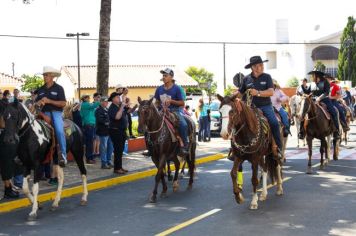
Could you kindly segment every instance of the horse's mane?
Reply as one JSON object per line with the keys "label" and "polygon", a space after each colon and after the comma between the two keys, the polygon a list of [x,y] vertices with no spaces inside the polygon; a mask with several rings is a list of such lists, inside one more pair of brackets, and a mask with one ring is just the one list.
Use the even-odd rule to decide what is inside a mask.
{"label": "horse's mane", "polygon": [[256,118],[255,111],[251,108],[247,106],[245,102],[241,102],[241,100],[236,101],[241,105],[240,117],[244,117],[244,119],[242,119],[242,122],[246,122],[247,125],[249,130],[253,133],[257,133],[257,123],[255,122],[258,122]]}

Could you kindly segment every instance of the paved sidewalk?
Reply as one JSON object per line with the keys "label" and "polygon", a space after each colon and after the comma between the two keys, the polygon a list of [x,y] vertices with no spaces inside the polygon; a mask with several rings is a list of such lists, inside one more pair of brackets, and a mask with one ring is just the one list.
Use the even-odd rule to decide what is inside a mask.
{"label": "paved sidewalk", "polygon": [[[123,167],[128,170],[129,170],[129,174],[148,169],[155,167],[150,157],[142,155],[143,151],[139,152],[129,153],[128,155],[124,155],[123,160]],[[227,151],[229,147],[229,141],[225,141],[218,137],[212,139],[211,142],[199,142],[197,148],[196,154],[198,158],[205,156]],[[97,158],[97,163],[93,165],[86,165],[88,176],[88,183],[94,182],[98,180],[107,179],[117,177],[122,175],[113,174],[113,169],[108,170],[99,168],[101,167],[100,159]],[[81,179],[79,171],[75,162],[70,162],[64,170],[64,187],[72,186],[81,184]],[[55,191],[56,186],[51,186],[45,181],[40,181],[40,193],[51,191]],[[2,198],[4,189],[3,183],[1,180],[0,185],[0,198]],[[6,202],[6,199],[1,199],[0,203]]]}

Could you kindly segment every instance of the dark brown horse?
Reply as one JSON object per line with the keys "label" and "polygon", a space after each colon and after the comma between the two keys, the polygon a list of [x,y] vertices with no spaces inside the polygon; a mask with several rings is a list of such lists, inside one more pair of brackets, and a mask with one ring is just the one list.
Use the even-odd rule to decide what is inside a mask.
{"label": "dark brown horse", "polygon": [[[139,129],[144,130],[148,133],[149,138],[148,142],[151,142],[151,148],[152,160],[157,168],[158,170],[155,179],[155,186],[149,201],[153,203],[157,201],[157,189],[160,181],[162,181],[163,191],[162,189],[161,197],[165,197],[167,192],[167,186],[164,175],[166,165],[167,161],[172,161],[175,166],[175,172],[173,180],[173,192],[177,191],[179,187],[178,179],[178,175],[180,167],[180,163],[177,157],[180,145],[178,141],[174,142],[165,119],[163,112],[159,112],[152,102],[153,98],[149,100],[142,100],[139,96],[138,101],[140,105],[138,110],[139,120]],[[188,133],[189,135],[189,155],[185,157],[188,165],[190,177],[188,187],[191,190],[193,182],[195,165],[195,152],[196,148],[195,129],[195,124],[191,119],[187,122],[189,129]]]}
{"label": "dark brown horse", "polygon": [[[312,174],[312,164],[311,160],[312,154],[312,142],[314,138],[319,139],[321,143],[320,150],[321,157],[320,162],[320,169],[322,169],[328,164],[329,160],[329,146],[330,144],[326,141],[326,137],[335,134],[336,130],[335,126],[331,118],[327,119],[322,109],[313,102],[311,95],[302,96],[300,112],[299,116],[301,121],[304,121],[304,128],[306,132],[306,137],[308,148],[308,165],[307,174]],[[339,143],[338,139],[334,135],[333,144],[334,148],[333,157],[334,161],[338,159],[339,149]],[[326,161],[324,163],[324,153]]]}
{"label": "dark brown horse", "polygon": [[[267,199],[267,174],[268,172],[273,184],[277,179],[277,195],[283,195],[282,178],[282,164],[275,160],[274,158],[277,154],[277,147],[273,140],[271,132],[267,120],[258,109],[250,107],[240,100],[230,96],[222,97],[218,94],[218,98],[221,102],[220,111],[222,114],[222,125],[221,136],[225,139],[232,138],[232,152],[235,157],[233,167],[231,171],[231,175],[233,184],[233,191],[235,195],[235,199],[238,204],[242,203],[244,200],[241,187],[237,182],[237,175],[238,167],[246,160],[252,164],[252,174],[253,196],[250,206],[250,209],[258,209],[258,200],[263,201]],[[259,199],[257,194],[258,176],[258,169],[259,165],[263,171],[262,177],[263,189]]]}

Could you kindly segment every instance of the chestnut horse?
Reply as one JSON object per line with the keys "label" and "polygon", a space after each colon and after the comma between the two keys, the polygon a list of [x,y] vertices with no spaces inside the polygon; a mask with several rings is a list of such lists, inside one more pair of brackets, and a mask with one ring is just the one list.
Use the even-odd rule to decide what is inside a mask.
{"label": "chestnut horse", "polygon": [[[167,186],[164,174],[166,163],[172,160],[175,166],[175,172],[173,180],[173,192],[177,191],[179,187],[178,179],[178,175],[180,167],[180,162],[177,156],[180,146],[179,141],[173,142],[172,137],[167,124],[165,121],[165,115],[163,112],[159,112],[152,102],[153,98],[149,100],[142,100],[139,96],[138,101],[140,105],[138,110],[139,120],[139,130],[145,130],[148,134],[148,142],[151,142],[151,148],[152,160],[157,168],[158,170],[155,179],[155,186],[150,198],[150,203],[155,203],[157,200],[157,190],[160,180],[162,181],[163,191],[162,189],[161,197],[165,197],[167,193]],[[195,135],[195,123],[189,118],[187,118],[188,127],[189,127],[188,133],[189,137],[189,154],[185,159],[188,165],[190,177],[188,186],[188,190],[192,188],[194,175],[195,165],[196,138]]]}
{"label": "chestnut horse", "polygon": [[[329,161],[329,142],[327,142],[325,138],[336,133],[336,128],[331,118],[327,119],[322,109],[313,102],[311,95],[302,95],[301,105],[299,113],[299,117],[300,121],[304,121],[304,127],[299,127],[305,129],[306,133],[306,137],[308,148],[308,163],[307,174],[312,174],[312,164],[311,160],[312,154],[312,142],[314,138],[319,139],[321,143],[320,150],[321,157],[320,162],[320,169],[324,169],[325,165],[327,165]],[[335,138],[335,134],[334,136],[333,141],[333,148],[334,146],[333,155],[333,159],[336,160],[338,159],[339,149],[339,140]],[[326,161],[324,163],[324,152]]]}
{"label": "chestnut horse", "polygon": [[[241,185],[237,184],[237,172],[240,165],[246,160],[252,164],[252,174],[253,196],[250,205],[250,210],[258,209],[258,200],[263,201],[267,199],[267,174],[268,172],[273,184],[277,179],[277,195],[283,195],[282,178],[282,163],[275,160],[277,153],[277,147],[273,140],[269,125],[267,120],[257,108],[251,108],[245,103],[235,97],[216,95],[221,102],[220,111],[222,115],[222,123],[221,136],[225,139],[232,138],[232,152],[235,157],[233,167],[231,171],[231,175],[236,203],[241,204],[244,200],[242,193]],[[258,169],[259,165],[262,169],[262,180],[263,188],[259,199],[257,194],[258,176]],[[284,136],[281,133],[281,138]]]}

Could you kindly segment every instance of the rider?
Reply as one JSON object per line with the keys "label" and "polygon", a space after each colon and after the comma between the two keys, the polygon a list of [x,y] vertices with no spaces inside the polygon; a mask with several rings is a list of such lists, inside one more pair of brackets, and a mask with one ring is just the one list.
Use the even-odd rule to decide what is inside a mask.
{"label": "rider", "polygon": [[184,99],[180,88],[175,84],[174,74],[173,69],[167,68],[159,72],[163,75],[162,79],[164,84],[158,87],[155,92],[155,96],[154,96],[156,100],[159,104],[163,103],[170,111],[175,113],[179,119],[179,132],[184,144],[184,147],[181,147],[180,151],[182,155],[188,155],[188,138],[187,132],[188,126],[186,121],[180,110],[181,107],[184,107]]}
{"label": "rider", "polygon": [[297,89],[296,94],[300,96],[304,94],[307,95],[309,95],[311,92],[311,87],[307,85],[307,80],[305,77],[302,81],[302,83]]}
{"label": "rider", "polygon": [[61,167],[65,167],[67,161],[66,144],[66,140],[63,125],[63,116],[62,118],[63,109],[66,105],[66,99],[63,87],[58,84],[54,82],[54,78],[61,75],[60,71],[54,68],[47,66],[43,67],[43,75],[45,84],[37,90],[37,94],[38,94],[36,99],[37,105],[42,106],[42,110],[44,114],[50,117],[55,131],[56,137],[58,143],[60,148],[61,154],[58,159],[58,163]]}
{"label": "rider", "polygon": [[[330,100],[329,96],[330,90],[330,86],[329,82],[325,79],[325,75],[322,71],[317,68],[312,69],[314,70],[307,73],[312,75],[312,79],[316,84],[316,89],[312,91],[313,96],[317,96],[316,101],[318,103],[322,102],[327,106],[327,110],[328,110],[332,117],[332,119],[337,130],[336,134],[336,138],[339,138],[339,125],[336,111]],[[304,135],[303,128],[300,128],[300,132],[298,135],[300,139],[304,139]],[[303,127],[304,125],[302,121],[301,123],[301,127]]]}
{"label": "rider", "polygon": [[277,152],[278,153],[277,158],[281,160],[283,157],[281,152],[282,148],[282,144],[279,129],[280,128],[279,123],[275,115],[272,105],[271,98],[274,92],[272,79],[269,74],[264,73],[264,65],[263,63],[269,61],[264,59],[264,62],[260,56],[254,56],[250,58],[250,63],[245,66],[245,69],[251,68],[252,72],[244,78],[241,88],[239,88],[239,92],[243,94],[248,89],[250,89],[250,93],[253,97],[252,99],[252,103],[263,112],[264,116],[266,117],[271,128],[274,139],[278,147]]}
{"label": "rider", "polygon": [[278,112],[280,114],[281,120],[284,126],[283,133],[284,133],[284,137],[287,137],[290,132],[290,127],[289,123],[288,114],[284,108],[282,107],[282,103],[284,103],[288,102],[289,98],[280,88],[280,86],[277,81],[278,80],[273,79],[274,88],[274,92],[272,97],[271,98],[272,104],[273,106]]}
{"label": "rider", "polygon": [[329,74],[325,74],[325,78],[327,79],[330,84],[331,91],[329,96],[332,104],[338,109],[341,123],[342,126],[344,131],[349,131],[350,129],[347,124],[346,119],[346,112],[345,108],[337,101],[342,98],[341,97],[342,93],[341,88],[337,83],[339,82]]}

